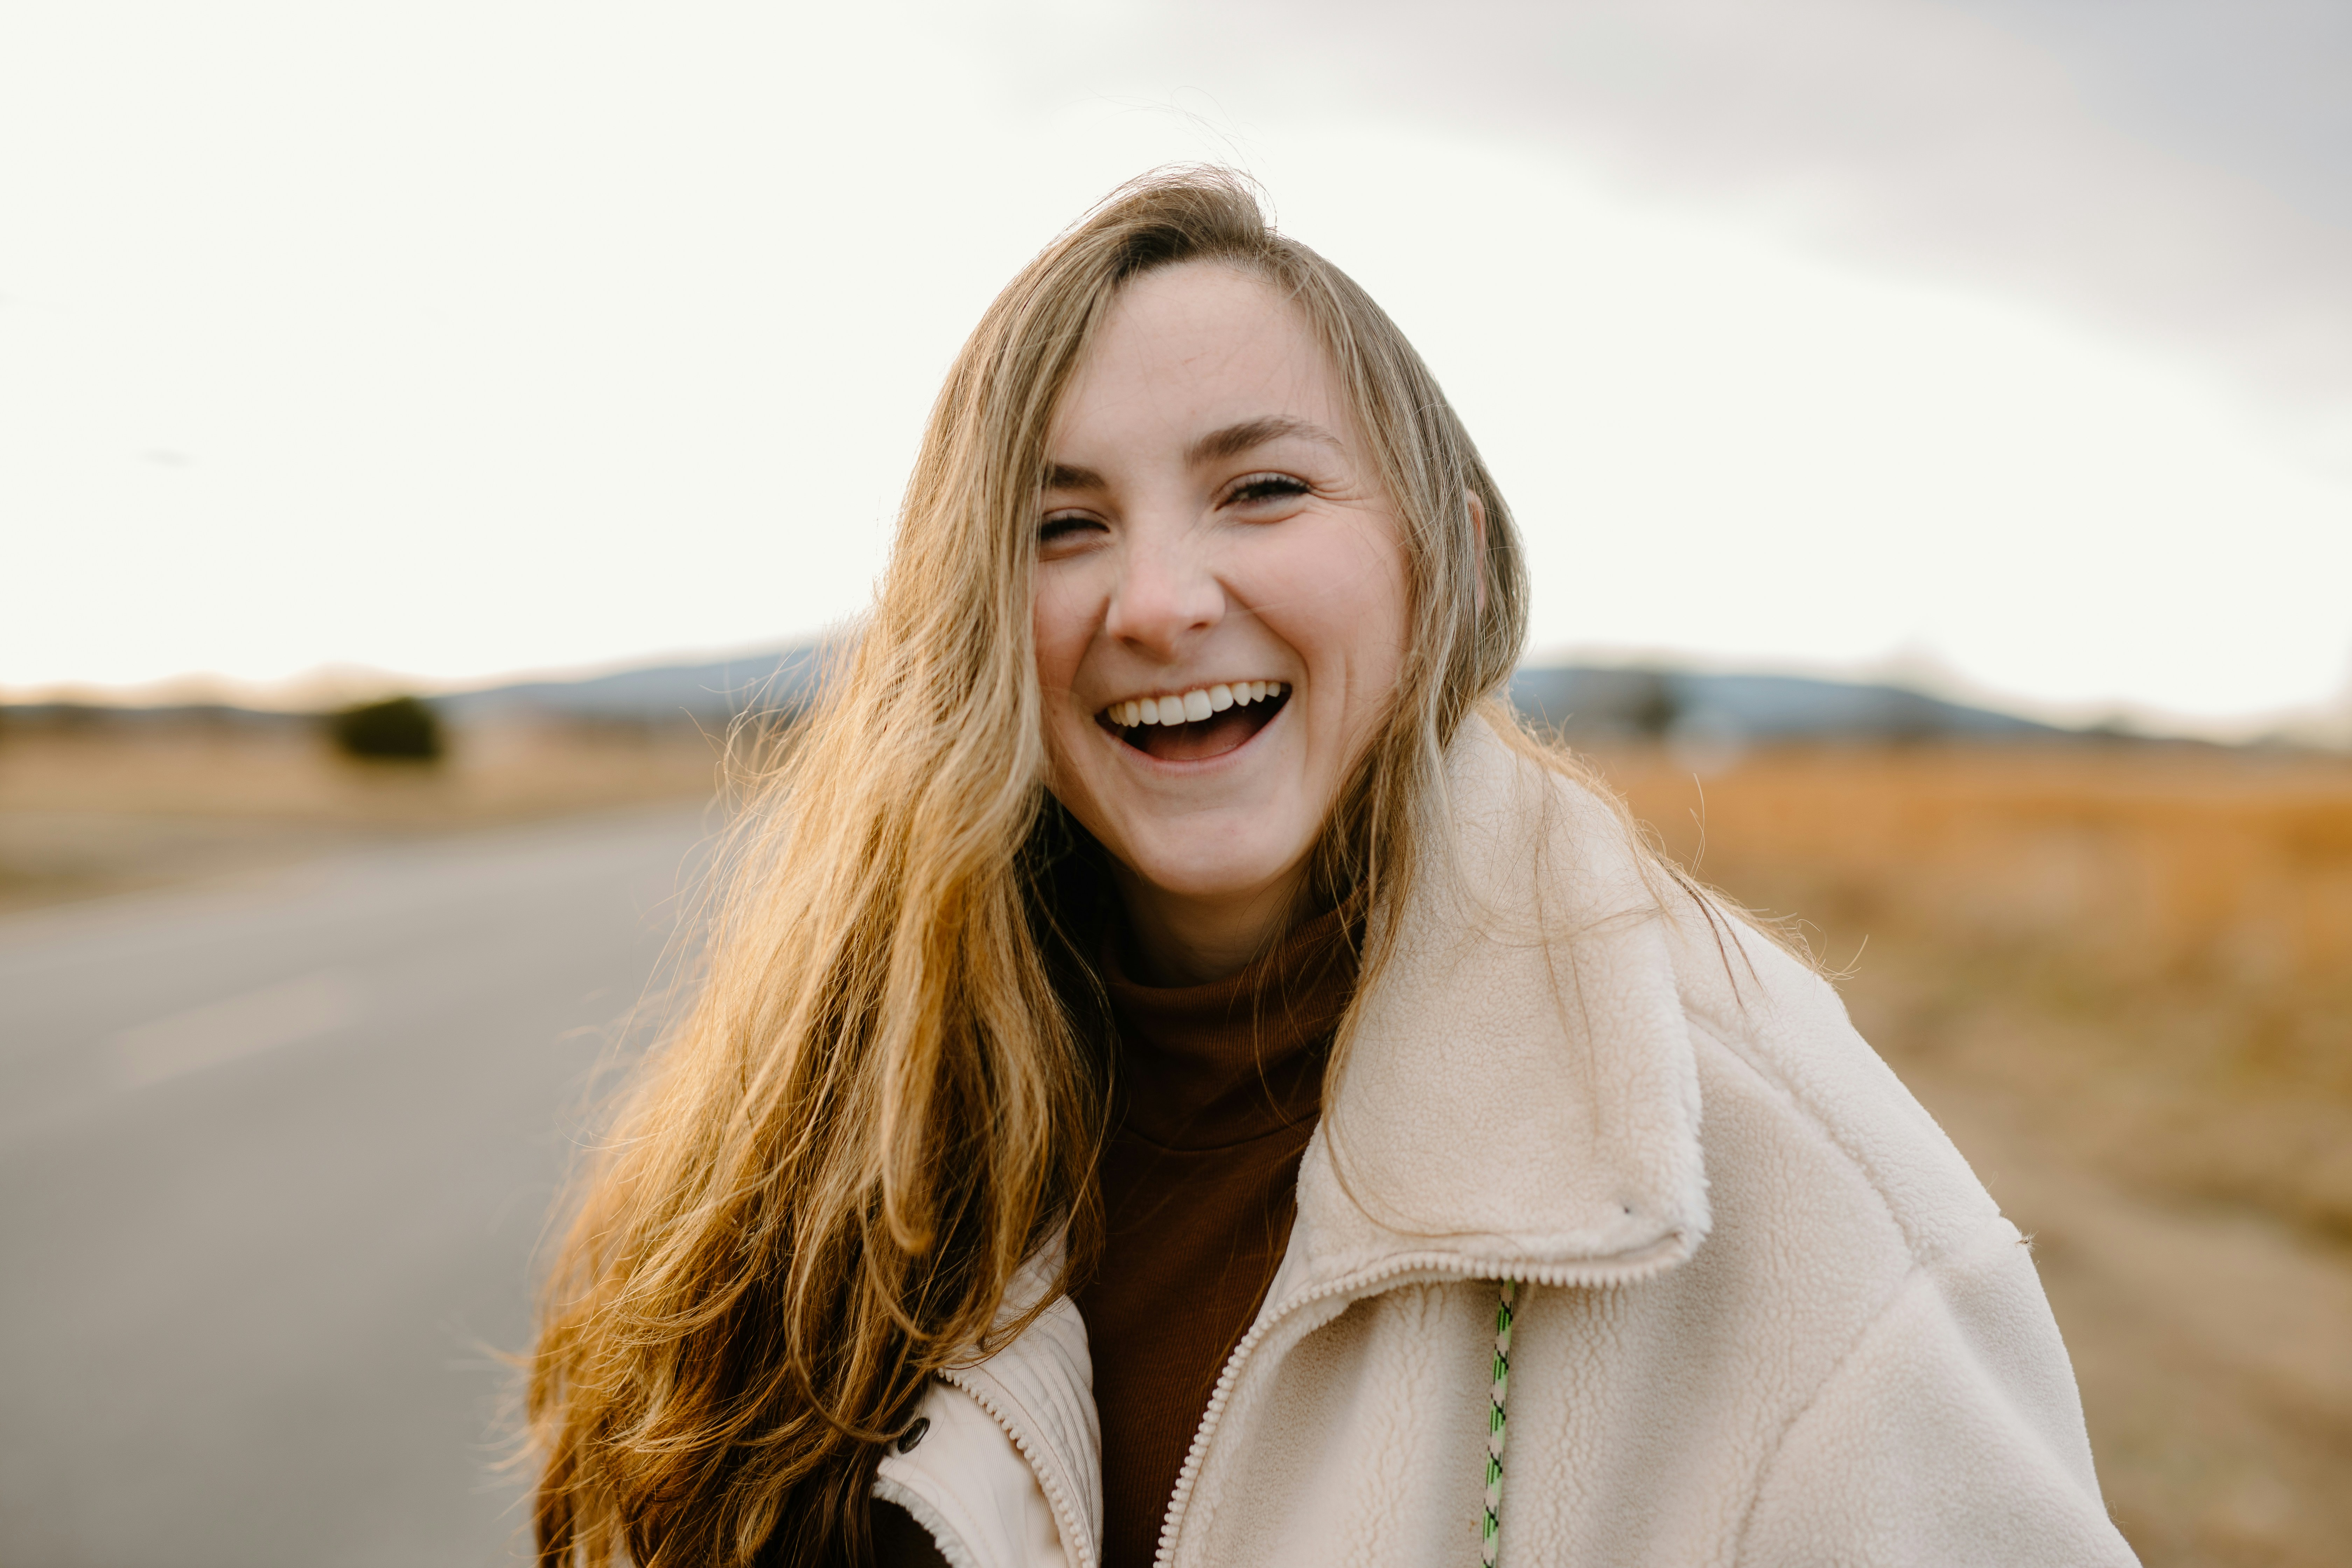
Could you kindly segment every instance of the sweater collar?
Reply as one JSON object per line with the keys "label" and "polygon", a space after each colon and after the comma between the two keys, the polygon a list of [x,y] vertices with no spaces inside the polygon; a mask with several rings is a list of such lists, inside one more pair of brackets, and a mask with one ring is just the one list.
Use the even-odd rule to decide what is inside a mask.
{"label": "sweater collar", "polygon": [[1102,973],[1118,1034],[1117,1067],[1122,1130],[1166,1149],[1202,1149],[1225,1146],[1312,1123],[1318,1112],[1327,1047],[1345,1013],[1354,984],[1358,924],[1349,907],[1312,919],[1237,974],[1212,984],[1176,987],[1148,986],[1129,977],[1121,961],[1119,928],[1114,927],[1103,943]]}
{"label": "sweater collar", "polygon": [[1687,1257],[1708,1228],[1696,1061],[1666,939],[1659,886],[1613,806],[1517,748],[1484,716],[1473,716],[1447,753],[1446,791],[1386,963],[1370,979],[1344,1026],[1323,1121],[1302,1163],[1293,1245],[1269,1295],[1269,1308],[1299,1289],[1412,1266],[1492,1277],[1596,1278],[1668,1266]]}

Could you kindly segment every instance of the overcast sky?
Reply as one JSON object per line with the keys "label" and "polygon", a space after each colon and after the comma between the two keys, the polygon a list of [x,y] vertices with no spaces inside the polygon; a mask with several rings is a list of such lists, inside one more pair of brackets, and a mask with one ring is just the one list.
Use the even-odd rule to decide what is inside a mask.
{"label": "overcast sky", "polygon": [[77,4],[0,15],[0,688],[134,684],[198,673],[260,684],[351,665],[433,683],[782,642],[856,614],[870,590],[921,416],[963,333],[1023,260],[1118,181],[1168,160],[1230,161],[1265,182],[1284,226],[1354,272],[1412,334],[1465,414],[1530,536],[1539,650],[1748,668],[1898,674],[2046,711],[2087,715],[2123,706],[2220,726],[2352,698],[2352,12],[2336,0],[1804,0],[1611,3],[759,5]]}

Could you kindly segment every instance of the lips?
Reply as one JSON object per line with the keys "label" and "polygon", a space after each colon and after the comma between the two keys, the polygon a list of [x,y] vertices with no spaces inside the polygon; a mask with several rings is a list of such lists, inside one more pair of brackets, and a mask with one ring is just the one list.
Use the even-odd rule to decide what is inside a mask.
{"label": "lips", "polygon": [[1097,722],[1125,743],[1159,760],[1179,762],[1207,760],[1236,750],[1260,731],[1286,703],[1290,689],[1282,682],[1220,683],[1174,695],[1128,700],[1111,704],[1097,715]]}

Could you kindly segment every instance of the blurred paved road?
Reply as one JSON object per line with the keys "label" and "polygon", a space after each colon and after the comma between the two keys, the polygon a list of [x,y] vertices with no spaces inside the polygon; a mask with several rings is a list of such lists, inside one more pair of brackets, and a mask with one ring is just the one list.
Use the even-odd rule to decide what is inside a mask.
{"label": "blurred paved road", "polygon": [[480,1347],[519,1348],[528,1333],[529,1260],[612,1026],[656,973],[703,826],[698,814],[671,810],[451,838],[341,857],[237,888],[155,895],[0,921],[0,1563],[8,1568],[188,1568],[503,1563],[523,1544],[516,1489],[488,1477],[490,1423],[505,1375]]}

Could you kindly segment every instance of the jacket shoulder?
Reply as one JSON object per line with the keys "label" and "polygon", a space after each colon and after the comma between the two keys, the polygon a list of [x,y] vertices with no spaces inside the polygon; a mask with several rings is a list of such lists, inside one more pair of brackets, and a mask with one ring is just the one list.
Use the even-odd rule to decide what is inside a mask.
{"label": "jacket shoulder", "polygon": [[1870,1184],[1885,1205],[1916,1259],[1927,1262],[1967,1247],[2000,1212],[1948,1136],[1853,1026],[1842,1000],[1827,980],[1704,890],[1679,891],[1664,916],[1678,992],[1696,1040],[1723,1052],[1750,1077],[1774,1113],[1801,1133],[1823,1140]]}

